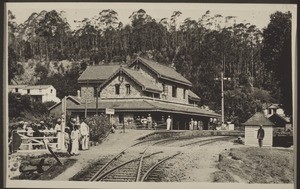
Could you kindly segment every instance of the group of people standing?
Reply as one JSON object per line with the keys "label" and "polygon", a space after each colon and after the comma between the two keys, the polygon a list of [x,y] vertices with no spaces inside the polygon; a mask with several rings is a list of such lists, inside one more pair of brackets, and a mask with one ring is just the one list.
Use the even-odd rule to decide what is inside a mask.
{"label": "group of people standing", "polygon": [[203,130],[203,129],[201,125],[201,121],[197,121],[192,118],[191,117],[191,121],[189,123],[189,130]]}
{"label": "group of people standing", "polygon": [[[89,149],[89,127],[86,122],[85,118],[81,118],[81,123],[74,118],[71,118],[70,122],[68,122],[65,128],[64,137],[64,143],[65,147],[70,155],[77,155],[79,154],[79,150],[85,150]],[[61,133],[62,123],[61,119],[58,119],[55,128],[55,130],[57,134],[57,143],[60,144],[61,142]]]}

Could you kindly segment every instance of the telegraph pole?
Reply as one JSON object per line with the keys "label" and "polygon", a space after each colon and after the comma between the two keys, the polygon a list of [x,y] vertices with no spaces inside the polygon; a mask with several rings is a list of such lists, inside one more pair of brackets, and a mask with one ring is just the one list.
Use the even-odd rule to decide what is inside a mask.
{"label": "telegraph pole", "polygon": [[230,82],[231,78],[224,78],[224,73],[225,72],[221,71],[221,77],[219,78],[215,78],[215,80],[221,80],[221,104],[222,124],[223,124],[225,123],[224,118],[225,117],[224,114],[224,80],[229,80]]}
{"label": "telegraph pole", "polygon": [[222,124],[224,124],[224,81],[223,70],[221,73],[221,97],[222,101],[221,104],[222,118]]}

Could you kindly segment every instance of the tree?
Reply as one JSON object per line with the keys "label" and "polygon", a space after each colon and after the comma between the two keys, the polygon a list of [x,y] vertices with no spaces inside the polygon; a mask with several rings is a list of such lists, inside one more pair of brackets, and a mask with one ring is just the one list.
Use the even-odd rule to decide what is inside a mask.
{"label": "tree", "polygon": [[271,20],[268,26],[263,32],[263,40],[262,57],[262,61],[266,63],[266,67],[270,73],[274,73],[270,76],[275,78],[279,83],[279,88],[282,94],[281,93],[280,103],[282,103],[284,111],[288,115],[292,116],[292,96],[291,59],[291,12],[284,13],[280,12],[276,12],[270,16]]}

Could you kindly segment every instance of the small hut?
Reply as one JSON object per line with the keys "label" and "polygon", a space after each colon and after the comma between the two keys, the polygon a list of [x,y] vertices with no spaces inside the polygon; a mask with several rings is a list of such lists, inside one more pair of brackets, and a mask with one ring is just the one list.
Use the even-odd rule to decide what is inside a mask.
{"label": "small hut", "polygon": [[273,144],[273,129],[274,123],[273,123],[268,119],[266,118],[262,112],[257,112],[243,124],[245,127],[245,145],[254,146],[258,146],[257,133],[258,130],[260,125],[262,125],[265,132],[265,136],[263,142],[263,146],[272,146]]}

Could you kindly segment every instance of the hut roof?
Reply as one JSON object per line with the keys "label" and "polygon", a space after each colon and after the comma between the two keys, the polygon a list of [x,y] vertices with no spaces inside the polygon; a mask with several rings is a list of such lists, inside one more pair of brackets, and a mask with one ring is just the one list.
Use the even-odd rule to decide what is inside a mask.
{"label": "hut roof", "polygon": [[243,125],[248,126],[257,126],[261,125],[266,126],[274,126],[275,124],[265,117],[263,113],[261,112],[257,112],[244,123],[243,124]]}

